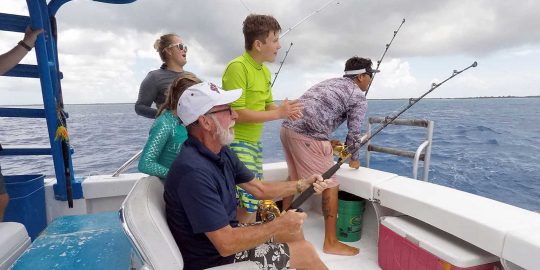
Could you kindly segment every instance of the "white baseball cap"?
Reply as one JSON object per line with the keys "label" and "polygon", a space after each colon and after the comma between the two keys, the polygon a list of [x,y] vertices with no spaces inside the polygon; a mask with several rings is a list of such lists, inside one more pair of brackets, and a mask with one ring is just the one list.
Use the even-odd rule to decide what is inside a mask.
{"label": "white baseball cap", "polygon": [[242,89],[239,89],[226,91],[212,83],[204,82],[192,86],[186,89],[179,98],[177,106],[177,114],[181,121],[186,126],[196,121],[202,115],[206,114],[209,110],[215,106],[227,104],[231,103],[239,99],[242,93]]}

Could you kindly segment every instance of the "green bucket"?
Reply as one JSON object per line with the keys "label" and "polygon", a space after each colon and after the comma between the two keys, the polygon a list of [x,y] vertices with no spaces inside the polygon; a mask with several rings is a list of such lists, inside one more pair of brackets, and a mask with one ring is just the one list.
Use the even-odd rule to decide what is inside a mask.
{"label": "green bucket", "polygon": [[339,191],[338,196],[338,215],[336,227],[336,235],[338,240],[345,242],[354,242],[360,240],[361,236],[362,221],[362,217],[365,205],[365,201],[363,199],[352,194],[344,191]]}

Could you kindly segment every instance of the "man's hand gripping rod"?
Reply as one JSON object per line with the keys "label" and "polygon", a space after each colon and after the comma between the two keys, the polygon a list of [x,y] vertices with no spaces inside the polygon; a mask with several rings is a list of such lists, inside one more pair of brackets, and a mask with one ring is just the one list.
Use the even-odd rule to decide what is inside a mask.
{"label": "man's hand gripping rod", "polygon": [[[440,83],[433,83],[430,89],[420,97],[415,99],[413,98],[409,100],[409,105],[393,117],[387,116],[385,120],[383,125],[377,129],[374,133],[365,140],[353,151],[339,158],[336,164],[334,165],[324,173],[322,175],[322,179],[328,179],[338,171],[341,165],[355,153],[360,150],[362,146],[363,146],[383,129],[391,123],[407,110],[427,95],[436,89],[440,86],[456,76],[461,73],[473,67],[477,66],[476,60],[474,63],[460,71],[454,70],[452,75]],[[315,193],[314,187],[311,186],[303,192],[295,199],[287,210],[294,209],[298,209],[309,197]],[[349,147],[344,150],[347,152]]]}

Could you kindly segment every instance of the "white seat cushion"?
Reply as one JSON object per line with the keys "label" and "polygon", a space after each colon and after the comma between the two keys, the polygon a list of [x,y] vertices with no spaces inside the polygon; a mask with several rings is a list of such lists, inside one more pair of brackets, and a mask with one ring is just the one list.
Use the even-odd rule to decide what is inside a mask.
{"label": "white seat cushion", "polygon": [[[184,265],[181,253],[169,228],[166,220],[165,205],[163,197],[164,188],[162,183],[157,177],[151,176],[142,178],[136,183],[126,198],[120,211],[120,214],[124,230],[142,259],[144,266],[151,269],[168,270],[175,270],[182,269]],[[242,263],[216,267],[211,269],[258,269],[254,262],[245,262]]]}
{"label": "white seat cushion", "polygon": [[4,270],[9,268],[20,256],[26,249],[30,245],[31,241],[23,224],[12,222],[0,222],[0,270]]}
{"label": "white seat cushion", "polygon": [[135,184],[123,203],[122,208],[120,213],[122,218],[123,228],[142,258],[145,265],[149,266],[153,269],[182,269],[184,265],[181,254],[169,229],[166,221],[165,208],[165,204],[163,198],[163,183],[156,177],[148,177],[142,178]]}

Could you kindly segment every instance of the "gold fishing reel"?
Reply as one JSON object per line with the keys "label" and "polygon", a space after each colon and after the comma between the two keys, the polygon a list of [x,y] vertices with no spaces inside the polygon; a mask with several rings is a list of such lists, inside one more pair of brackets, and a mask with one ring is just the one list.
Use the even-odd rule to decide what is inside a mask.
{"label": "gold fishing reel", "polygon": [[260,218],[260,220],[264,223],[272,221],[281,215],[280,210],[277,206],[275,202],[271,200],[260,200],[258,205],[257,214]]}
{"label": "gold fishing reel", "polygon": [[339,159],[344,160],[348,159],[351,155],[347,150],[347,146],[343,143],[338,140],[331,140],[330,142],[333,150],[333,154],[339,158]]}

